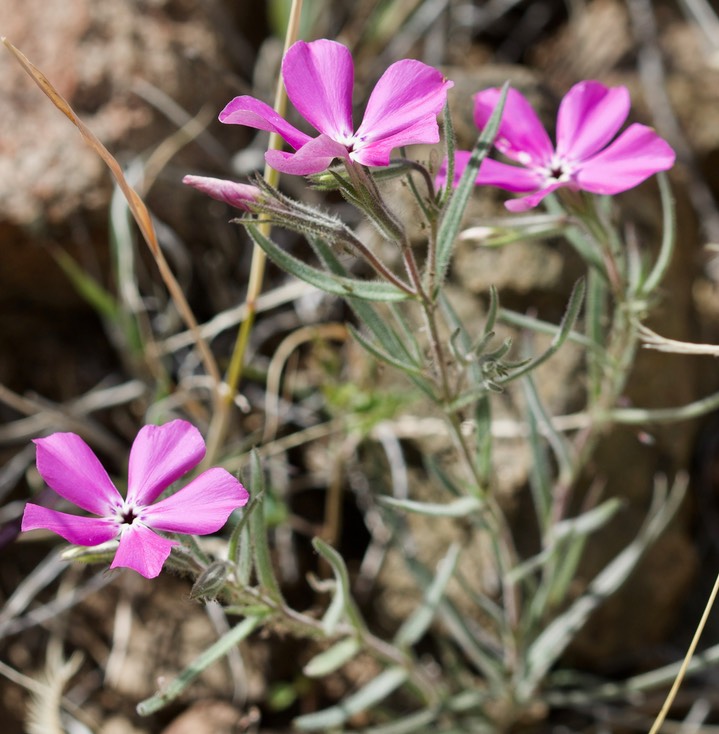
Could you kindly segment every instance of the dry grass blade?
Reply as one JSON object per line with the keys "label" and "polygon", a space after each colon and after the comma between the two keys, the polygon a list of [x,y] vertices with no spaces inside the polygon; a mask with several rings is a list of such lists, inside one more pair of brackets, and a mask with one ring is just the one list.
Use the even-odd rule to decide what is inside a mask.
{"label": "dry grass blade", "polygon": [[291,354],[303,343],[323,339],[327,340],[331,339],[343,342],[348,338],[347,328],[343,324],[335,323],[329,323],[303,327],[289,334],[276,349],[269,366],[267,376],[267,385],[265,401],[265,426],[262,439],[262,444],[267,444],[275,439],[279,423],[280,384],[282,371]]}
{"label": "dry grass blade", "polygon": [[699,343],[684,342],[663,337],[642,324],[639,328],[639,332],[645,348],[652,349],[663,352],[682,354],[704,355],[713,356],[719,356],[719,345]]}
{"label": "dry grass blade", "polygon": [[59,660],[55,661],[48,659],[43,681],[40,687],[33,691],[28,707],[26,727],[27,734],[66,734],[61,719],[61,707],[63,699],[63,691],[69,681],[79,669],[83,659],[82,653],[76,652],[66,661]]}
{"label": "dry grass blade", "polygon": [[70,105],[41,71],[34,66],[7,38],[1,37],[2,42],[43,92],[50,100],[77,128],[86,142],[102,159],[107,165],[126,199],[130,210],[159,268],[160,273],[181,316],[193,334],[207,372],[213,378],[218,394],[221,381],[221,376],[215,360],[207,344],[201,336],[198,324],[190,307],[160,248],[149,211],[140,197],[127,181],[121,168],[117,161],[102,143],[75,113]]}

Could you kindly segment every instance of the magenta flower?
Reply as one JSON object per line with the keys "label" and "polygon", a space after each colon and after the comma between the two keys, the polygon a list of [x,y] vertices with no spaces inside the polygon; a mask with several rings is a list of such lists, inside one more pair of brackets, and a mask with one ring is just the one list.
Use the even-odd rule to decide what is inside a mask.
{"label": "magenta flower", "polygon": [[228,180],[192,175],[185,175],[182,182],[193,187],[213,198],[245,211],[250,211],[250,205],[258,201],[262,193],[258,187],[251,185],[238,183]]}
{"label": "magenta flower", "polygon": [[119,537],[119,543],[111,568],[128,566],[147,578],[156,578],[176,541],[160,536],[156,531],[204,535],[217,531],[224,525],[233,510],[247,503],[249,495],[237,479],[221,468],[213,468],[204,472],[175,494],[153,504],[162,492],[201,461],[205,453],[204,442],[198,430],[187,421],[175,420],[161,426],[146,425],[139,432],[130,450],[127,497],[121,496],[96,456],[82,438],[72,433],[57,433],[34,441],[37,447],[37,468],[44,480],[57,494],[81,508],[98,516],[94,518],[68,514],[30,503],[26,505],[22,522],[22,531],[43,528],[50,530],[74,544],[92,547]]}
{"label": "magenta flower", "polygon": [[[557,120],[557,144],[555,148],[533,109],[522,94],[513,89],[509,90],[495,143],[496,149],[521,166],[514,166],[487,158],[483,162],[476,180],[477,184],[497,186],[506,190],[530,195],[504,203],[511,212],[522,212],[536,206],[550,193],[561,187],[601,194],[615,194],[633,188],[653,174],[671,168],[675,160],[675,154],[671,147],[649,127],[634,123],[611,142],[627,118],[630,108],[629,91],[623,86],[608,88],[596,81],[583,81],[573,86],[560,103]],[[474,116],[479,130],[486,125],[500,97],[500,89],[489,89],[476,94]],[[458,151],[456,161],[456,182],[466,166],[470,156],[470,152]]]}
{"label": "magenta flower", "polygon": [[391,65],[379,80],[370,96],[362,123],[355,132],[352,119],[352,94],[354,79],[354,68],[350,51],[339,43],[323,39],[308,43],[301,41],[294,43],[283,58],[282,73],[288,97],[299,112],[321,135],[314,138],[300,131],[277,114],[270,106],[250,96],[240,96],[232,100],[219,115],[221,123],[238,124],[278,133],[297,152],[293,153],[273,150],[266,152],[266,160],[276,170],[290,174],[305,175],[324,171],[336,157],[368,166],[388,166],[392,149],[402,146],[420,143],[433,144],[439,141],[437,116],[445,106],[447,91],[454,83],[445,79],[439,71],[416,60],[402,60]]}

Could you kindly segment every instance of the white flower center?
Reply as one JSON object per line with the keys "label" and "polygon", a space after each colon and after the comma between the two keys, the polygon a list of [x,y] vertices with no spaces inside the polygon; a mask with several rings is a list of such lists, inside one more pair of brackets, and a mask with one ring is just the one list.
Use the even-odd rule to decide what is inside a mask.
{"label": "white flower center", "polygon": [[115,519],[120,526],[131,526],[136,521],[142,521],[142,509],[129,504],[125,502],[122,506],[118,508],[115,515]]}
{"label": "white flower center", "polygon": [[571,162],[561,158],[554,154],[548,163],[544,166],[540,168],[538,172],[544,177],[547,184],[560,183],[567,183],[571,182],[575,170],[575,166]]}
{"label": "white flower center", "polygon": [[353,133],[344,133],[335,138],[335,141],[341,144],[346,146],[351,151],[357,139],[356,138]]}

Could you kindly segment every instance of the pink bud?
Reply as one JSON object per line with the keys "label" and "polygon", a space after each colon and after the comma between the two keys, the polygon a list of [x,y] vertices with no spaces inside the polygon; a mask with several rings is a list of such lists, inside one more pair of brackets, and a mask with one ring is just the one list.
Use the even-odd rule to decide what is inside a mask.
{"label": "pink bud", "polygon": [[250,211],[250,205],[258,201],[261,195],[260,189],[252,185],[238,183],[231,181],[209,177],[186,175],[182,182],[201,191],[211,197],[244,211]]}

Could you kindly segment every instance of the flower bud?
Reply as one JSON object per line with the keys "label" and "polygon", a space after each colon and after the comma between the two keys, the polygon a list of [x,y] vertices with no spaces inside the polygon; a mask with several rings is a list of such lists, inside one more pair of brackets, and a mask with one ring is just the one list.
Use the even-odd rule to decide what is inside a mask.
{"label": "flower bud", "polygon": [[195,582],[190,593],[190,598],[202,600],[213,600],[221,593],[228,575],[229,569],[228,562],[219,560],[210,564],[200,575]]}
{"label": "flower bud", "polygon": [[226,180],[209,177],[186,175],[183,179],[183,183],[192,186],[213,198],[245,211],[251,211],[250,205],[258,201],[262,193],[256,186],[238,183]]}

